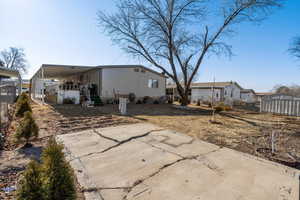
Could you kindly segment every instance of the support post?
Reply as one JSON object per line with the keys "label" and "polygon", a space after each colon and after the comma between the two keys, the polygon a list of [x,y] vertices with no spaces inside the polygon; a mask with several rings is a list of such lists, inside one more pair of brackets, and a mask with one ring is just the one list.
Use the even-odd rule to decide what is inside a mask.
{"label": "support post", "polygon": [[44,96],[44,69],[42,66],[41,70],[42,74],[42,103],[44,104],[45,103]]}

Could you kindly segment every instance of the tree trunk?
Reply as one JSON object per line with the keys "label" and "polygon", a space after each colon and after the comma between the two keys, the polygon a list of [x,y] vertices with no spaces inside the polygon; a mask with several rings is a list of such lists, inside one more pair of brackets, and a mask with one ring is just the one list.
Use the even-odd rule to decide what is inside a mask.
{"label": "tree trunk", "polygon": [[185,94],[181,95],[181,106],[187,106],[189,103],[188,94]]}

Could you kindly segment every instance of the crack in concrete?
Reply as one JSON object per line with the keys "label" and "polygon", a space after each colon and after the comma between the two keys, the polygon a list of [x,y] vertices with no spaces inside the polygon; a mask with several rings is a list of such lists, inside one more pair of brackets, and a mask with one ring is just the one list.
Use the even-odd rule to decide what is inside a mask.
{"label": "crack in concrete", "polygon": [[[147,133],[140,135],[130,137],[127,139],[122,141],[116,142],[118,143],[105,149],[99,152],[94,152],[80,156],[79,158],[81,158],[96,154],[104,153],[110,150],[120,146],[133,140],[140,138],[145,137],[154,132],[166,130],[164,129],[159,129],[155,130],[152,130],[147,132]],[[102,137],[100,133],[100,135],[98,134],[100,136]],[[103,137],[104,138],[107,136]]]}
{"label": "crack in concrete", "polygon": [[[181,157],[181,158],[177,160],[170,163],[166,164],[161,167],[155,172],[146,177],[146,178],[138,180],[130,187],[129,188],[126,195],[124,196],[122,200],[127,200],[127,197],[128,195],[133,189],[147,180],[157,175],[165,169],[174,165],[180,162],[188,160],[195,160],[199,162],[202,162],[198,160],[198,157],[203,156],[213,153],[218,151],[223,148],[221,147],[219,148],[203,154],[197,155],[193,155],[186,157],[184,157],[178,154],[174,153],[176,155]],[[138,195],[142,193],[144,192],[139,192]],[[156,148],[158,147],[153,146],[155,148]],[[161,149],[162,148],[158,148],[159,149]],[[146,144],[148,144],[147,142]],[[172,153],[171,151],[170,153]],[[135,196],[137,196],[136,194]]]}
{"label": "crack in concrete", "polygon": [[[66,146],[64,146],[65,152],[65,153],[71,157],[70,161],[69,159],[69,164],[72,161],[77,160],[81,168],[85,170],[81,170],[84,174],[83,175],[84,179],[85,179],[92,185],[96,185],[96,184],[92,182],[90,177],[89,176],[86,172],[87,170],[86,169],[80,158],[75,157],[71,152]],[[95,192],[97,195],[99,200],[104,200],[104,199],[100,192],[96,191],[89,191],[91,192]],[[84,172],[82,171],[86,171]]]}
{"label": "crack in concrete", "polygon": [[126,200],[129,193],[136,187],[146,181],[146,180],[151,178],[157,175],[162,171],[165,169],[178,163],[186,160],[196,159],[197,157],[198,156],[190,158],[189,157],[183,158],[181,158],[177,160],[170,163],[166,164],[161,167],[155,172],[146,177],[146,178],[138,180],[129,188],[127,193],[123,198],[123,200]]}
{"label": "crack in concrete", "polygon": [[120,141],[110,137],[104,135],[99,132],[95,129],[93,129],[93,132],[100,136],[100,137],[104,138],[108,140],[110,140],[114,142],[119,143]]}
{"label": "crack in concrete", "polygon": [[81,191],[84,192],[96,192],[100,190],[100,191],[103,190],[127,190],[131,188],[129,187],[88,187],[90,188],[85,188]]}

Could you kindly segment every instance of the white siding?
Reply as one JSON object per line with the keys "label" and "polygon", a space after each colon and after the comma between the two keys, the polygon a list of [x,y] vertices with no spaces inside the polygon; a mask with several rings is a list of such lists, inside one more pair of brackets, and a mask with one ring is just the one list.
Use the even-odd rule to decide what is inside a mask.
{"label": "white siding", "polygon": [[[211,101],[212,97],[212,89],[193,88],[191,91],[191,99],[192,103],[194,101],[200,100],[205,101]],[[220,101],[221,90],[219,89],[215,89],[214,92],[214,100],[216,101]]]}
{"label": "white siding", "polygon": [[241,91],[239,87],[234,84],[232,84],[227,86],[226,86],[224,90],[224,99],[227,100],[241,100],[241,96],[240,93],[241,95],[240,91]]}
{"label": "white siding", "polygon": [[[114,94],[113,93],[114,89],[118,94],[125,94],[134,93],[138,99],[145,96],[156,97],[160,97],[165,95],[166,85],[165,78],[155,73],[148,71],[142,72],[140,67],[138,72],[134,71],[135,68],[102,68],[102,97],[107,98],[112,98]],[[149,88],[148,83],[149,79],[153,79],[158,80],[158,88]]]}
{"label": "white siding", "polygon": [[[241,100],[241,92],[240,94],[241,89],[234,83],[225,87],[224,88],[224,94],[223,92],[224,97],[223,101],[230,101]],[[198,99],[206,101],[211,101],[212,93],[212,89],[210,88],[192,88],[191,92],[192,94],[191,100],[193,101],[197,101]],[[216,90],[215,88],[215,95],[214,100],[217,101],[221,101],[221,89],[217,88]]]}
{"label": "white siding", "polygon": [[242,101],[246,102],[251,103],[256,101],[256,98],[255,94],[251,93],[253,92],[248,92],[246,93],[241,93],[241,97]]}

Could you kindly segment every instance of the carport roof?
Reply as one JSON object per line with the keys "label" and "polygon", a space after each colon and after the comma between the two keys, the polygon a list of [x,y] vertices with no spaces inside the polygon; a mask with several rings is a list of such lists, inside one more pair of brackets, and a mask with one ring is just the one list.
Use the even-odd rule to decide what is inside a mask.
{"label": "carport roof", "polygon": [[16,70],[9,69],[4,67],[0,67],[0,78],[2,77],[6,78],[13,77],[17,77],[19,76],[19,72]]}
{"label": "carport roof", "polygon": [[85,72],[95,68],[94,66],[86,66],[68,65],[57,65],[43,64],[41,68],[43,68],[44,72],[44,77],[47,78],[58,78],[70,76],[75,74]]}
{"label": "carport roof", "polygon": [[48,64],[43,64],[39,70],[37,71],[33,77],[37,75],[40,71],[43,68],[44,78],[49,79],[61,78],[69,76],[80,73],[86,72],[93,69],[112,68],[132,68],[139,67],[151,72],[166,77],[161,73],[157,72],[151,69],[145,67],[141,65],[108,65],[92,66],[72,65],[66,65]]}

